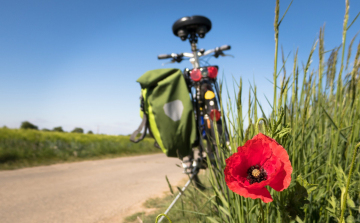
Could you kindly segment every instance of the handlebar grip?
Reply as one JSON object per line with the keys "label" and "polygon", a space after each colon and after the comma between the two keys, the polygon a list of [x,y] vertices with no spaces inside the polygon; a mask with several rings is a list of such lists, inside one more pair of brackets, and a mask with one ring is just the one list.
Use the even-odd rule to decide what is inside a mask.
{"label": "handlebar grip", "polygon": [[220,47],[221,52],[222,51],[226,50],[230,50],[231,48],[231,46],[229,45],[224,45]]}
{"label": "handlebar grip", "polygon": [[158,55],[158,59],[166,59],[171,58],[173,57],[169,54],[160,54],[162,55]]}

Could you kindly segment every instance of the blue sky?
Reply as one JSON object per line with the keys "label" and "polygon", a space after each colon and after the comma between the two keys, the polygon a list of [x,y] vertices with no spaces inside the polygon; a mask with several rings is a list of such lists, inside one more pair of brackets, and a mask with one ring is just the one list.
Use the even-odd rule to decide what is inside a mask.
{"label": "blue sky", "polygon": [[[268,95],[272,100],[273,86],[265,78],[272,79],[274,55],[274,33],[273,29],[275,0],[235,1],[188,1],[158,0],[154,1],[66,0],[41,0],[24,1],[14,0],[8,1],[0,0],[0,125],[18,129],[22,121],[28,120],[40,128],[50,128],[61,126],[67,131],[79,127],[96,132],[108,134],[129,134],[137,128],[140,123],[139,110],[140,85],[135,80],[148,70],[174,67],[183,69],[192,65],[187,61],[162,66],[163,61],[157,59],[157,54],[190,52],[190,44],[174,36],[171,29],[173,23],[182,16],[203,15],[212,20],[212,29],[204,39],[200,39],[197,47],[208,49],[227,44],[233,47],[228,53],[236,57],[211,58],[209,62],[218,65],[232,92],[233,77],[237,80],[243,78],[243,100],[248,101],[249,81],[256,83],[262,104],[268,111],[269,107],[263,95]],[[342,36],[342,26],[345,9],[345,1],[335,0],[295,0],[280,27],[279,44],[283,46],[285,54],[291,53],[288,60],[292,60],[294,51],[299,47],[299,60],[305,63],[313,43],[318,35],[320,27],[326,23],[325,34],[325,49],[329,50],[341,44]],[[349,21],[352,21],[360,10],[360,1],[351,0]],[[360,29],[360,19],[354,23],[348,33],[348,43]],[[290,0],[281,0],[280,5],[280,15],[284,13]],[[316,65],[317,55],[316,50],[314,61]],[[359,44],[359,36],[354,43]]]}

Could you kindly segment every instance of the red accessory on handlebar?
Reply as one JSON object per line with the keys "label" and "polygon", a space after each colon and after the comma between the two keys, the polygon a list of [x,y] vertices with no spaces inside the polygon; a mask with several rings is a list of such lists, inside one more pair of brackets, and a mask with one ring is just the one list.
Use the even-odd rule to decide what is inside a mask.
{"label": "red accessory on handlebar", "polygon": [[212,66],[208,67],[207,66],[208,73],[208,77],[213,79],[217,77],[218,71],[216,67]]}
{"label": "red accessory on handlebar", "polygon": [[202,77],[201,72],[200,70],[195,68],[196,69],[194,69],[190,72],[190,76],[192,80],[196,82],[200,81]]}

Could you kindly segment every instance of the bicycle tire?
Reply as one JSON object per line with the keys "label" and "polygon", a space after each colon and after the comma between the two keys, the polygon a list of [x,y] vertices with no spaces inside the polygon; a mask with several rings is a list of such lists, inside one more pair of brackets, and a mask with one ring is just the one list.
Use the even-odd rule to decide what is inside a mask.
{"label": "bicycle tire", "polygon": [[202,182],[201,182],[199,178],[198,173],[196,173],[193,177],[192,181],[193,181],[196,187],[200,190],[205,190],[206,188]]}
{"label": "bicycle tire", "polygon": [[[220,144],[222,144],[223,129],[223,122],[221,118],[218,121],[212,120],[208,117],[208,120],[205,121],[210,123],[205,124],[205,131],[207,136],[206,138],[208,155],[212,156],[212,154],[216,155],[219,159],[218,148],[217,149],[216,134],[220,140]],[[205,113],[209,115],[210,117],[211,110],[213,109],[220,110],[219,102],[217,101],[216,97],[215,97],[211,99],[211,100],[213,104],[212,106],[205,106]],[[203,89],[202,95],[205,95],[205,92],[210,91],[212,91],[215,96],[215,91],[210,83],[208,83]],[[204,97],[203,99],[204,101],[209,100]],[[211,160],[214,157],[210,157]],[[216,125],[216,131],[215,128],[215,123]]]}

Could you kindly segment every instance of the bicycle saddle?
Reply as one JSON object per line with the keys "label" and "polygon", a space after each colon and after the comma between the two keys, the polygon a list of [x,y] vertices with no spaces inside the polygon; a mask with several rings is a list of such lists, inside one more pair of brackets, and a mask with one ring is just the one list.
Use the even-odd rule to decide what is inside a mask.
{"label": "bicycle saddle", "polygon": [[207,18],[203,16],[190,16],[192,17],[186,16],[188,17],[183,17],[178,20],[173,24],[172,28],[174,35],[180,37],[183,41],[187,39],[188,34],[193,34],[197,33],[200,38],[204,38],[206,33],[210,31],[211,27],[211,21]]}

